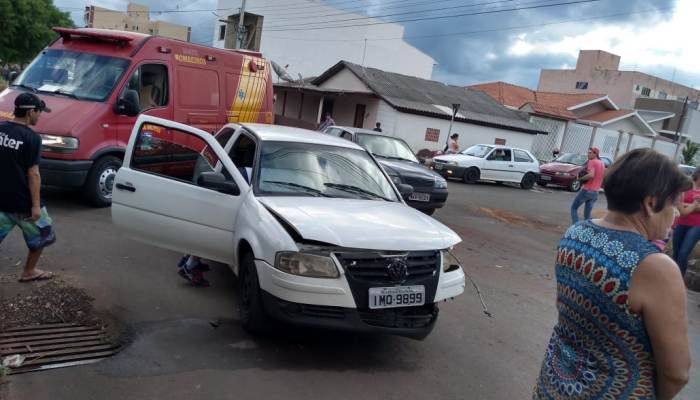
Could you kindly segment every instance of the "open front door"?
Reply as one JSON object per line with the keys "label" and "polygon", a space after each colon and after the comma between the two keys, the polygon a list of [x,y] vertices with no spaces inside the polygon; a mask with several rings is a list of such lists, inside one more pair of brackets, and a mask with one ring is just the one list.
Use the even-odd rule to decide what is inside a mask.
{"label": "open front door", "polygon": [[250,189],[223,149],[211,134],[182,124],[150,116],[141,115],[134,126],[128,145],[123,165],[116,176],[112,208],[113,222],[136,239],[161,247],[229,264],[233,264],[233,232],[236,218],[243,197]]}

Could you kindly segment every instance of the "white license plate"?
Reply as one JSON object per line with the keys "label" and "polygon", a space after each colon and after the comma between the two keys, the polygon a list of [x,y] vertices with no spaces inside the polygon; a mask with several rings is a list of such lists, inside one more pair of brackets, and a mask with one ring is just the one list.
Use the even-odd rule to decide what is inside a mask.
{"label": "white license plate", "polygon": [[382,287],[369,288],[369,309],[375,309],[390,308],[412,306],[419,306],[425,304],[425,287],[422,285],[414,286]]}
{"label": "white license plate", "polygon": [[430,193],[426,193],[414,192],[409,195],[409,200],[423,202],[429,202],[430,200]]}
{"label": "white license plate", "polygon": [[437,170],[441,170],[443,169],[443,165],[439,163],[434,163],[434,169]]}
{"label": "white license plate", "polygon": [[551,181],[551,176],[543,175],[541,175],[540,178],[540,180],[545,181]]}

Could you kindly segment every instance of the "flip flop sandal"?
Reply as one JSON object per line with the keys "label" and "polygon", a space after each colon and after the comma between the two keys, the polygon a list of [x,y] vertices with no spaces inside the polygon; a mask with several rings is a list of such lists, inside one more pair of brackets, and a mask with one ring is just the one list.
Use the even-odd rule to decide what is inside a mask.
{"label": "flip flop sandal", "polygon": [[45,271],[41,273],[31,277],[23,277],[19,279],[19,282],[30,282],[35,281],[48,280],[54,278],[54,274],[51,272]]}

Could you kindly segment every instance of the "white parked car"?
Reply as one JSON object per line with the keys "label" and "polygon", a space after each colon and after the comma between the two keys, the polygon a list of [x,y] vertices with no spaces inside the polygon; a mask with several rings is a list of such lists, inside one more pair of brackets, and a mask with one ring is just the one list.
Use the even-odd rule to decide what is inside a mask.
{"label": "white parked car", "polygon": [[481,180],[487,180],[499,182],[510,182],[519,183],[523,189],[531,189],[536,182],[539,174],[539,162],[528,150],[499,145],[477,144],[457,154],[440,155],[433,159],[433,169],[447,178],[460,178],[466,182],[471,183]]}
{"label": "white parked car", "polygon": [[449,228],[405,204],[401,194],[412,187],[394,184],[370,153],[352,142],[301,129],[259,124],[228,124],[215,135],[178,123],[143,115],[136,122],[121,169],[116,176],[112,210],[113,222],[137,239],[182,253],[188,253],[231,265],[240,283],[240,317],[243,328],[255,332],[265,330],[270,318],[303,325],[387,333],[422,339],[431,331],[438,316],[437,303],[463,293],[466,279],[461,267],[449,250],[462,239]]}

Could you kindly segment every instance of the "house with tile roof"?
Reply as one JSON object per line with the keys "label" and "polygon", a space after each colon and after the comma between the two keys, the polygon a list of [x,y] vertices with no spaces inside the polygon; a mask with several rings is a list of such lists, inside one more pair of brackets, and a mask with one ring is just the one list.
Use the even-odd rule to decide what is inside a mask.
{"label": "house with tile roof", "polygon": [[[403,138],[415,152],[425,149],[443,150],[450,132],[460,134],[459,143],[461,148],[480,143],[505,143],[510,146],[530,149],[536,137],[548,134],[528,121],[528,114],[504,106],[485,93],[439,82],[363,66],[342,60],[311,81],[275,83],[275,121],[279,124],[297,126],[315,129],[325,112],[330,112],[337,125],[373,128],[380,121],[383,133]],[[453,104],[461,104],[451,125]]]}
{"label": "house with tile roof", "polygon": [[487,94],[508,108],[528,113],[530,122],[547,131],[550,135],[537,137],[533,144],[532,152],[546,160],[555,148],[564,152],[585,154],[587,149],[594,146],[600,148],[601,154],[612,159],[633,148],[646,147],[653,147],[674,158],[678,148],[666,138],[658,135],[658,130],[663,124],[663,120],[673,117],[669,112],[664,114],[644,112],[638,110],[619,108],[606,94],[588,93],[561,93],[532,90],[528,88],[504,82],[492,82],[468,86],[468,89],[481,91]]}

